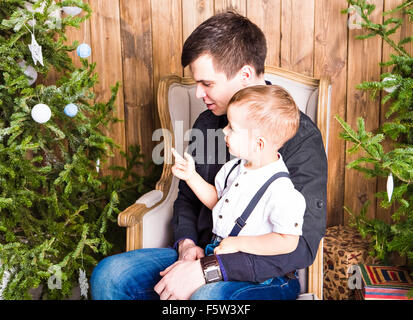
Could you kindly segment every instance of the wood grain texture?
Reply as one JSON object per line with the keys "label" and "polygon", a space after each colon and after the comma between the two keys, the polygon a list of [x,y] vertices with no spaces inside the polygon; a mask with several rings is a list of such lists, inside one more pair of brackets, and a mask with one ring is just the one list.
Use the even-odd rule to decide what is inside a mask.
{"label": "wood grain texture", "polygon": [[317,253],[317,254],[313,263],[308,269],[308,293],[314,293],[321,301],[323,298],[323,243],[323,239],[321,239]]}
{"label": "wood grain texture", "polygon": [[[164,76],[171,74],[182,76],[183,74],[183,70],[181,64],[181,52],[183,43],[182,36],[182,4],[180,0],[161,1],[157,0],[151,0],[152,20],[153,60],[154,100],[155,98],[159,80]],[[154,129],[160,128],[159,116],[156,113],[154,120]]]}
{"label": "wood grain texture", "polygon": [[280,50],[281,28],[281,0],[249,0],[247,3],[247,17],[259,27],[265,34],[267,42],[267,52],[266,65],[280,66]]}
{"label": "wood grain texture", "polygon": [[232,11],[236,12],[245,16],[246,14],[246,1],[248,0],[216,0],[214,1],[215,5],[215,13],[230,11]]}
{"label": "wood grain texture", "polygon": [[[357,128],[357,118],[362,116],[365,120],[366,130],[371,131],[375,130],[379,125],[379,115],[380,105],[379,98],[372,100],[369,92],[359,90],[354,87],[364,81],[376,81],[380,80],[380,72],[379,63],[381,62],[382,50],[382,43],[381,38],[377,37],[361,40],[355,39],[356,35],[364,34],[365,30],[353,29],[349,31],[348,58],[347,99],[347,121],[353,128]],[[361,173],[355,170],[345,169],[345,189],[344,204],[357,214],[365,202],[369,200],[371,204],[366,215],[370,218],[375,218],[376,200],[375,196],[377,179],[368,179]],[[377,6],[372,17],[373,22],[380,22],[383,8],[383,0],[375,0],[371,2]],[[352,155],[346,154],[346,164],[358,158],[362,152]],[[347,224],[350,216],[346,214],[343,221]],[[346,149],[348,149],[354,144],[350,143],[346,143]]]}
{"label": "wood grain texture", "polygon": [[309,76],[313,76],[314,37],[314,8],[315,0],[298,1],[290,0],[282,0],[281,11],[281,67],[301,73]]}
{"label": "wood grain texture", "polygon": [[[123,74],[125,109],[125,120],[126,142],[127,146],[139,145],[144,156],[145,161],[151,161],[152,150],[154,146],[152,142],[153,122],[156,113],[155,106],[155,102],[153,98],[153,70],[152,47],[151,10],[151,5],[150,0],[120,0],[120,6],[121,28],[122,52]],[[143,168],[138,172],[143,174]],[[140,16],[140,20],[135,18]]]}
{"label": "wood grain texture", "polygon": [[[123,78],[122,56],[121,51],[120,22],[119,1],[108,1],[90,0],[90,5],[94,13],[90,19],[91,33],[91,46],[93,54],[93,62],[96,62],[96,72],[99,76],[99,82],[95,87],[96,102],[107,101],[111,95],[110,87],[115,85],[117,81],[122,82]],[[120,146],[120,150],[125,150],[126,146],[125,128],[123,123],[110,124],[108,129],[103,130]],[[124,119],[124,98],[122,86],[118,93],[115,105],[117,107],[113,114],[120,119]],[[116,152],[114,157],[109,159],[107,164],[102,169],[104,174],[108,173],[105,168],[111,165],[118,165],[125,166],[125,159],[121,156],[119,152]]]}
{"label": "wood grain texture", "polygon": [[325,76],[329,76],[332,86],[330,112],[330,118],[328,156],[328,178],[327,197],[327,226],[342,224],[343,220],[344,184],[344,177],[345,165],[343,156],[345,152],[345,144],[343,140],[339,138],[339,134],[342,130],[340,125],[334,118],[335,114],[345,119],[346,111],[346,91],[347,69],[347,15],[341,14],[340,10],[347,6],[347,0],[332,1],[326,0],[320,0],[315,2],[315,14],[314,77],[319,78]]}

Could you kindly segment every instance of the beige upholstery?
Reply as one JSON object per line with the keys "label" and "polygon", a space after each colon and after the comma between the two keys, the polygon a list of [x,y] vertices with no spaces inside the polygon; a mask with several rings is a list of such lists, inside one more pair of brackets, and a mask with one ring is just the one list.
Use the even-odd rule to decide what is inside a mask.
{"label": "beige upholstery", "polygon": [[[118,221],[119,225],[127,227],[127,251],[142,248],[165,247],[172,244],[172,235],[170,223],[172,212],[173,204],[177,196],[178,179],[171,174],[172,155],[169,149],[173,146],[182,154],[188,144],[190,130],[199,114],[206,109],[202,99],[195,99],[195,82],[189,78],[183,78],[171,75],[162,79],[159,84],[157,99],[158,109],[162,127],[163,143],[159,145],[164,151],[164,159],[157,159],[160,163],[164,163],[163,174],[155,189],[141,197],[134,204],[119,214]],[[325,145],[327,147],[330,87],[328,79],[315,79],[275,67],[266,67],[265,78],[273,84],[277,84],[283,87],[291,94],[301,111],[307,114],[318,126],[322,134]],[[300,270],[300,282],[302,289],[300,299],[313,299],[322,298],[322,240],[313,266],[306,270]],[[159,157],[156,152],[158,148],[154,148],[153,158]],[[154,134],[154,139],[159,139],[159,135]]]}

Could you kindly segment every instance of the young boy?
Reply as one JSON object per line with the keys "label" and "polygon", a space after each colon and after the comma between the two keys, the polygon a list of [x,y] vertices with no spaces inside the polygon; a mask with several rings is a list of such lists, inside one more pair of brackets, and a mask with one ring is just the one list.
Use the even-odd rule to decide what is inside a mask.
{"label": "young boy", "polygon": [[[304,197],[295,188],[288,175],[288,170],[278,150],[296,134],[299,124],[299,111],[293,99],[283,88],[273,85],[257,85],[240,90],[233,96],[228,105],[228,124],[223,130],[229,151],[235,158],[226,163],[216,175],[215,186],[208,183],[195,171],[194,159],[186,152],[183,158],[173,149],[176,162],[172,169],[173,174],[186,182],[205,206],[212,210],[213,218],[213,241],[206,249],[206,254],[212,254],[212,249],[216,246],[213,254],[227,254],[241,251],[247,253],[259,255],[273,255],[290,253],[296,249],[302,230],[303,218],[306,206]],[[253,201],[255,205],[248,214],[244,215],[246,208],[252,206]],[[257,200],[252,200],[258,193],[262,197]],[[268,185],[267,190],[260,189],[264,184]],[[242,215],[241,223],[234,222]],[[269,180],[276,174],[277,178]]]}

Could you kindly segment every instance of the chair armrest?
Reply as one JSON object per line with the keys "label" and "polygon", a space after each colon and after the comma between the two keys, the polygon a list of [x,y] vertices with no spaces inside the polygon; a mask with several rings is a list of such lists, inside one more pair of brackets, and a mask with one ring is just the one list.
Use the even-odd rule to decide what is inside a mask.
{"label": "chair armrest", "polygon": [[130,206],[123,211],[118,215],[118,225],[122,227],[130,227],[137,224],[141,222],[144,215],[162,202],[163,196],[163,192],[159,190],[153,190],[141,196],[136,202],[136,203]]}
{"label": "chair armrest", "polygon": [[119,213],[118,218],[118,225],[122,227],[130,227],[137,224],[141,221],[143,216],[151,209],[146,207],[144,204],[139,203],[135,203],[127,208],[123,211]]}
{"label": "chair armrest", "polygon": [[[163,171],[160,179],[156,185],[156,189],[149,192],[141,196],[136,202],[136,203],[130,206],[123,211],[119,213],[118,218],[118,225],[122,227],[131,227],[141,222],[144,215],[154,208],[162,203],[169,192],[170,186],[172,182],[171,164],[164,164]],[[165,153],[172,159],[170,148],[169,149],[165,149]]]}

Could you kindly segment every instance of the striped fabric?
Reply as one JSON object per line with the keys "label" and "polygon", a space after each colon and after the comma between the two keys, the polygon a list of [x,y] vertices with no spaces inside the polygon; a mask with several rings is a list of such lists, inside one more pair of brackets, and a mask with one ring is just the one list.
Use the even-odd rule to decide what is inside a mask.
{"label": "striped fabric", "polygon": [[359,264],[363,283],[363,290],[362,288],[363,295],[365,300],[374,299],[405,300],[409,299],[407,295],[408,290],[413,288],[413,281],[410,272],[407,268],[392,266],[369,265]]}

